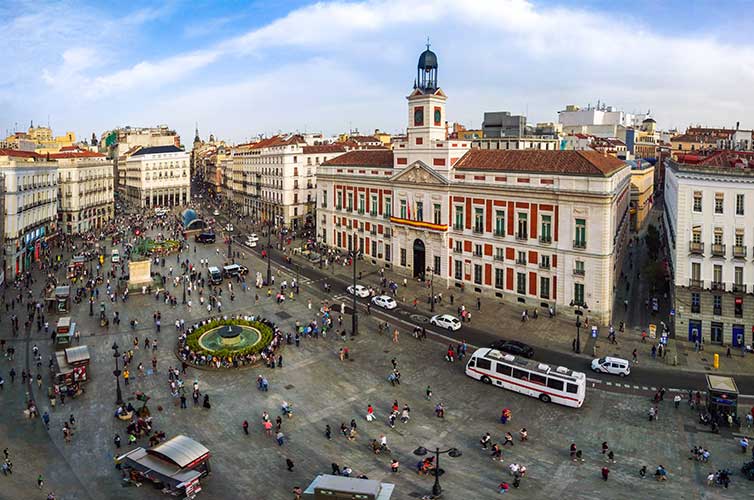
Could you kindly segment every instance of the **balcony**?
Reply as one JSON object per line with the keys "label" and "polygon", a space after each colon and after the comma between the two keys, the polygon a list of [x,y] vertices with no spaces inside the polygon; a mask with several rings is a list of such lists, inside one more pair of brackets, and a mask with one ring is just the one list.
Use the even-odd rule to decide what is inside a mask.
{"label": "balcony", "polygon": [[741,284],[736,283],[732,284],[732,292],[739,293],[746,293],[747,288],[746,284]]}
{"label": "balcony", "polygon": [[725,255],[725,245],[723,244],[712,244],[711,247],[711,252],[712,256],[719,257],[724,257]]}
{"label": "balcony", "polygon": [[351,207],[346,207],[346,212],[350,212],[349,213],[353,212],[353,208]]}
{"label": "balcony", "polygon": [[390,238],[393,236],[392,231],[392,230],[387,228],[384,230],[384,234],[385,238]]}
{"label": "balcony", "polygon": [[725,291],[725,286],[724,282],[712,281],[710,286],[711,290],[716,291]]}
{"label": "balcony", "polygon": [[363,226],[359,226],[357,229],[358,232],[360,233],[364,233],[364,228]]}
{"label": "balcony", "polygon": [[540,236],[539,238],[539,242],[542,244],[548,245],[552,243],[552,239],[551,236]]}
{"label": "balcony", "polygon": [[573,271],[573,275],[576,276],[582,277],[585,276],[585,270],[583,269],[574,268]]}
{"label": "balcony", "polygon": [[342,210],[342,206],[340,205],[336,205],[335,208],[337,210]]}
{"label": "balcony", "polygon": [[504,261],[505,259],[504,255],[502,254],[495,254],[494,256],[494,260],[499,261]]}
{"label": "balcony", "polygon": [[478,257],[482,257],[482,252],[480,249],[479,251],[475,250],[473,253],[473,256]]}
{"label": "balcony", "polygon": [[523,241],[527,241],[528,239],[528,234],[519,232],[520,233],[516,233],[516,237],[515,235],[516,240]]}
{"label": "balcony", "polygon": [[455,224],[452,226],[453,230],[458,231],[462,231],[464,230],[464,226],[460,224]]}
{"label": "balcony", "polygon": [[460,254],[464,253],[463,252],[463,248],[458,246],[453,248],[453,253]]}
{"label": "balcony", "polygon": [[574,240],[573,243],[573,248],[576,249],[582,249],[582,250],[586,248],[586,241],[582,240]]}
{"label": "balcony", "polygon": [[370,229],[370,234],[373,235],[377,235],[377,230],[375,228],[371,228],[373,229]]}
{"label": "balcony", "polygon": [[703,254],[704,250],[704,243],[702,242],[690,241],[689,244],[689,253],[692,254],[696,254],[700,255]]}
{"label": "balcony", "polygon": [[503,231],[495,229],[493,233],[494,236],[497,237],[504,237],[506,236],[505,231]]}
{"label": "balcony", "polygon": [[382,218],[383,216],[383,219],[389,220],[391,216],[390,212],[384,212]]}
{"label": "balcony", "polygon": [[747,254],[747,249],[745,246],[741,245],[734,245],[733,248],[733,257],[736,258],[745,258]]}
{"label": "balcony", "polygon": [[541,262],[540,261],[539,266],[540,269],[549,270],[550,268],[551,267],[549,262]]}
{"label": "balcony", "polygon": [[369,214],[372,217],[377,217],[378,215],[377,211],[370,211]]}
{"label": "balcony", "polygon": [[527,262],[526,258],[516,258],[515,263],[518,265],[526,265],[527,263]]}
{"label": "balcony", "polygon": [[359,215],[363,215],[365,214],[365,210],[363,209],[358,209],[357,212]]}

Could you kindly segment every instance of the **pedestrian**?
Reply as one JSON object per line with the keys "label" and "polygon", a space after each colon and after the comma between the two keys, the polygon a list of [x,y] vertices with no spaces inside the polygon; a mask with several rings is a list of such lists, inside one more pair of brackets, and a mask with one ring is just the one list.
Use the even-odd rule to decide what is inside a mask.
{"label": "pedestrian", "polygon": [[397,473],[399,469],[399,461],[396,459],[392,459],[391,462],[390,466],[392,474],[393,473]]}
{"label": "pedestrian", "polygon": [[116,448],[117,449],[119,449],[121,445],[121,438],[117,432],[113,440]]}
{"label": "pedestrian", "polygon": [[608,478],[610,471],[607,466],[603,466],[601,470],[601,475],[603,480],[607,482]]}
{"label": "pedestrian", "polygon": [[291,472],[293,471],[294,465],[293,461],[289,458],[286,458],[286,466],[288,471]]}
{"label": "pedestrian", "polygon": [[43,486],[44,482],[42,474],[39,474],[37,480],[37,484],[39,489],[41,490]]}
{"label": "pedestrian", "polygon": [[329,440],[331,440],[331,428],[329,424],[326,424],[325,433],[325,437]]}
{"label": "pedestrian", "polygon": [[399,341],[399,332],[397,328],[395,328],[392,335],[392,339],[393,343],[398,343]]}
{"label": "pedestrian", "polygon": [[282,446],[284,442],[284,433],[283,435],[282,431],[278,431],[277,436],[276,434],[276,439],[279,446]]}
{"label": "pedestrian", "polygon": [[293,488],[294,498],[294,500],[301,500],[302,498],[303,491],[301,487],[299,486],[297,486]]}
{"label": "pedestrian", "polygon": [[247,435],[249,434],[248,430],[249,426],[249,424],[247,420],[244,420],[242,424],[242,428],[245,434]]}
{"label": "pedestrian", "polygon": [[646,465],[643,465],[640,470],[639,473],[641,479],[644,479],[646,476],[647,469]]}
{"label": "pedestrian", "polygon": [[[432,396],[432,391],[430,386],[429,385],[426,387],[425,398],[428,400],[430,400]],[[749,416],[751,416],[750,414]]]}
{"label": "pedestrian", "polygon": [[634,364],[638,364],[638,353],[636,348],[635,348],[632,353],[632,359]]}
{"label": "pedestrian", "polygon": [[512,446],[514,446],[514,441],[511,433],[510,432],[506,432],[504,436],[504,440],[505,440],[502,446],[505,446],[509,444]]}
{"label": "pedestrian", "polygon": [[42,416],[42,419],[44,423],[46,429],[49,430],[49,423],[50,419],[49,415],[47,411],[45,411]]}
{"label": "pedestrian", "polygon": [[677,393],[674,397],[674,405],[676,409],[678,409],[681,401],[681,396],[678,394]]}
{"label": "pedestrian", "polygon": [[609,448],[607,441],[603,442],[601,446],[602,454],[604,455],[608,452]]}
{"label": "pedestrian", "polygon": [[609,463],[615,463],[614,454],[613,450],[610,450],[607,455],[607,459]]}
{"label": "pedestrian", "polygon": [[570,446],[569,450],[569,454],[572,461],[576,461],[576,457],[577,447],[575,443],[572,443]]}
{"label": "pedestrian", "polygon": [[498,490],[500,494],[502,494],[506,493],[509,489],[510,487],[508,483],[504,481],[498,485]]}

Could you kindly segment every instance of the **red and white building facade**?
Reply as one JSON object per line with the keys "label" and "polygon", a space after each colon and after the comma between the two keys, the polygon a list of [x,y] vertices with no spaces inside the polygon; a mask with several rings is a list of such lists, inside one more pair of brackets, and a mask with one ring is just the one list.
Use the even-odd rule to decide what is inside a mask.
{"label": "red and white building facade", "polygon": [[328,246],[350,251],[356,244],[369,260],[416,277],[434,277],[436,291],[441,282],[448,288],[464,288],[467,293],[488,295],[524,307],[553,307],[560,313],[572,313],[580,305],[589,318],[605,325],[611,320],[613,290],[620,272],[621,252],[628,244],[630,168],[620,160],[591,151],[499,150],[472,149],[469,141],[447,139],[445,124],[445,95],[436,83],[436,57],[428,50],[420,57],[418,85],[408,97],[408,135],[391,150],[361,150],[349,152],[323,163],[317,171],[317,238]]}

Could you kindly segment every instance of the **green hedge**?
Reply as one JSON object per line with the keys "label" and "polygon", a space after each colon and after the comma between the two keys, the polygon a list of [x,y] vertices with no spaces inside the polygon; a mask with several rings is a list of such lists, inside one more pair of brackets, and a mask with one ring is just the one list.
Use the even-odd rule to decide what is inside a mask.
{"label": "green hedge", "polygon": [[[241,319],[231,319],[225,320],[217,319],[199,327],[187,336],[186,342],[190,349],[194,351],[197,355],[207,355],[227,358],[236,355],[244,356],[248,354],[257,354],[270,344],[274,336],[272,328],[265,324],[258,321],[249,321]],[[209,330],[222,326],[228,325],[248,326],[257,329],[260,333],[260,341],[254,345],[238,349],[226,349],[215,351],[211,351],[204,348],[199,344],[199,338]]]}

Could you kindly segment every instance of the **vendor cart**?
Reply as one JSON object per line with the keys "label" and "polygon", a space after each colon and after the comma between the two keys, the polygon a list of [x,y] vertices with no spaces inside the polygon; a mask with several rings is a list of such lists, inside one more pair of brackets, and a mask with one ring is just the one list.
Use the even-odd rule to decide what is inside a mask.
{"label": "vendor cart", "polygon": [[84,392],[83,385],[88,379],[88,366],[90,362],[90,354],[87,345],[80,345],[82,346],[70,347],[56,353],[56,362],[54,379],[54,383],[52,387],[48,392],[51,402],[62,393],[71,398],[75,398]]}
{"label": "vendor cart", "polygon": [[707,410],[714,421],[719,420],[725,421],[729,414],[734,421],[738,422],[737,411],[737,404],[739,392],[735,381],[732,377],[713,375],[706,375],[707,383]]}
{"label": "vendor cart", "polygon": [[72,345],[75,335],[76,323],[71,321],[71,318],[66,316],[59,318],[57,324],[55,332],[55,350],[61,350],[66,349]]}

